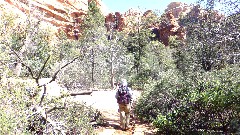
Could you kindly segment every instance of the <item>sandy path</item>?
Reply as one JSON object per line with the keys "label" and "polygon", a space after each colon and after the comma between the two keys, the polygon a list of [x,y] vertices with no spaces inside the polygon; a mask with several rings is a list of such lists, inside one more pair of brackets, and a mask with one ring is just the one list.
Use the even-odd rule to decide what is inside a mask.
{"label": "sandy path", "polygon": [[[126,131],[123,131],[120,129],[119,120],[118,105],[115,98],[115,91],[92,91],[94,92],[90,95],[85,95],[77,96],[76,95],[75,100],[82,101],[86,102],[87,105],[90,105],[97,109],[102,113],[107,124],[105,126],[97,128],[96,131],[98,134],[99,135],[149,135],[151,134],[146,132],[152,132],[149,126],[150,125],[145,125],[132,120],[132,122],[130,130]],[[140,92],[138,91],[133,91],[133,97],[135,101],[140,95]],[[134,121],[137,124],[133,124]]]}

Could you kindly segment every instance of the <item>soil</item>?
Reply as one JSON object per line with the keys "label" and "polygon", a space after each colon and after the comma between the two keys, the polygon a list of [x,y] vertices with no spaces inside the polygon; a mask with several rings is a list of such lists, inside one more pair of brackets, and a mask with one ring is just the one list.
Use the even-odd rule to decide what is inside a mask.
{"label": "soil", "polygon": [[[148,123],[143,123],[139,121],[132,117],[131,118],[130,127],[131,128],[126,131],[121,130],[119,122],[121,122],[119,120],[118,105],[115,98],[115,91],[111,90],[106,90],[108,91],[93,91],[91,95],[86,95],[76,96],[75,99],[76,100],[85,102],[87,105],[91,105],[94,108],[100,111],[102,115],[104,120],[104,124],[100,126],[97,126],[95,130],[97,134],[98,135],[152,135],[156,134],[156,130]],[[141,92],[139,91],[133,91],[133,99],[136,101],[139,96],[140,96]]]}

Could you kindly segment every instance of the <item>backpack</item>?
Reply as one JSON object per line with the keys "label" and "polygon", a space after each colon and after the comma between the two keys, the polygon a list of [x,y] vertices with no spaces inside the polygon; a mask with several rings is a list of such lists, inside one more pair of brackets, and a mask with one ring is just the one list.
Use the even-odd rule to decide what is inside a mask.
{"label": "backpack", "polygon": [[119,95],[117,99],[117,103],[122,104],[129,104],[131,100],[131,96],[129,92],[129,90],[127,86],[120,86],[118,90],[118,95]]}

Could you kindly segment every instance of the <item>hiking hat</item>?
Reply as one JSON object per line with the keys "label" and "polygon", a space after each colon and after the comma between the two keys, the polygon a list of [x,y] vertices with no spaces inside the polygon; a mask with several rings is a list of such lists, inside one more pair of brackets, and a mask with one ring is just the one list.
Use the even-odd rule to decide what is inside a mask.
{"label": "hiking hat", "polygon": [[125,79],[121,79],[121,83],[123,86],[127,86],[127,80]]}

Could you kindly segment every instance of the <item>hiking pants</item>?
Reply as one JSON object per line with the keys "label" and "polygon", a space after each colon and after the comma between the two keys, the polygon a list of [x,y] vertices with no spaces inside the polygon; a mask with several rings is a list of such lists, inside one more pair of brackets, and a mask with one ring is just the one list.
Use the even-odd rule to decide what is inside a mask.
{"label": "hiking pants", "polygon": [[126,128],[129,126],[130,120],[130,111],[131,107],[130,104],[124,104],[126,105],[122,104],[119,104],[119,108],[120,118],[120,124],[121,128],[125,129]]}

